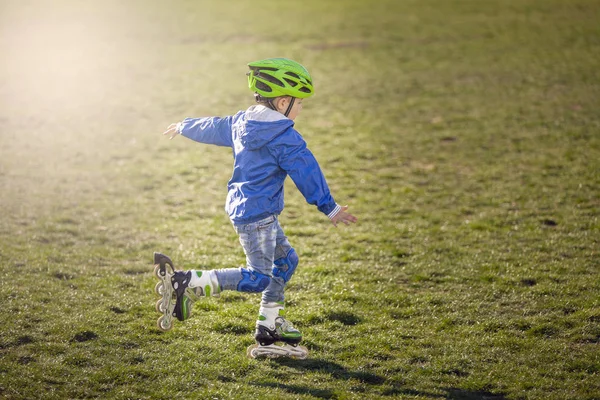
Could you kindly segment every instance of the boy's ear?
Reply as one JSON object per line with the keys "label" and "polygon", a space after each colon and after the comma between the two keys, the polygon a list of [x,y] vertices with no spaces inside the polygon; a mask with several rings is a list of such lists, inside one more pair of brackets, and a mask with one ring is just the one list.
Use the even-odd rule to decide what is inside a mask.
{"label": "boy's ear", "polygon": [[278,110],[286,110],[290,100],[290,97],[288,96],[283,96],[275,99],[275,105]]}

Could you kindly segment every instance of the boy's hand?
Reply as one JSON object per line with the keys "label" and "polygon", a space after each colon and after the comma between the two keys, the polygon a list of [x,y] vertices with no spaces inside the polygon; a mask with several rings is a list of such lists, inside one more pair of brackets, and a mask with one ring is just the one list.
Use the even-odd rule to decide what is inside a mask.
{"label": "boy's hand", "polygon": [[343,223],[347,226],[350,222],[353,223],[357,222],[357,218],[351,214],[345,211],[349,210],[348,209],[348,206],[343,206],[339,212],[331,219],[332,224],[337,227],[338,223]]}
{"label": "boy's hand", "polygon": [[180,134],[178,130],[179,123],[173,123],[169,125],[168,128],[163,134],[163,135],[168,135],[170,140]]}

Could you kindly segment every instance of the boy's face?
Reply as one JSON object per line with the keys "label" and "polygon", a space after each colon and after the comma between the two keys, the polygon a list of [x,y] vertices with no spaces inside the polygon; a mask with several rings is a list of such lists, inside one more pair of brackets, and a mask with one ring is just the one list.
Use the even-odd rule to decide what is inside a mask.
{"label": "boy's face", "polygon": [[[294,120],[299,114],[302,109],[302,105],[303,99],[299,98],[296,98],[288,116],[289,119]],[[280,113],[284,114],[287,109],[292,98],[287,96],[285,97],[281,97],[277,99],[276,105],[277,109]]]}

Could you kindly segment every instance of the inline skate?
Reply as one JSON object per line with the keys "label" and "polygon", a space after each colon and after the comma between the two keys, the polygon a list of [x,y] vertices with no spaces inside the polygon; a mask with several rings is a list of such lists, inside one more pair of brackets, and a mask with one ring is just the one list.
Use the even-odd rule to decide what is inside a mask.
{"label": "inline skate", "polygon": [[264,357],[269,358],[288,357],[298,359],[305,359],[308,355],[308,349],[303,346],[298,346],[302,339],[302,334],[289,322],[283,317],[283,313],[284,307],[282,303],[268,303],[262,305],[259,312],[259,317],[256,323],[255,337],[256,343],[248,348],[247,353],[250,358],[259,358]]}
{"label": "inline skate", "polygon": [[156,302],[155,308],[157,312],[162,314],[157,321],[157,327],[163,331],[167,331],[171,329],[173,325],[174,317],[180,321],[184,321],[190,317],[193,303],[203,296],[218,296],[220,292],[220,288],[214,271],[176,271],[170,258],[163,254],[154,252],[154,275],[159,281],[155,287],[155,293],[162,297]]}

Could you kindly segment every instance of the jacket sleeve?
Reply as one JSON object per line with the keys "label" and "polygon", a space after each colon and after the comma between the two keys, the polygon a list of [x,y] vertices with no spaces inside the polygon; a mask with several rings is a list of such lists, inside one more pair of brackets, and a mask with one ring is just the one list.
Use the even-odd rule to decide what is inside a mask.
{"label": "jacket sleeve", "polygon": [[306,143],[299,133],[292,129],[290,129],[277,139],[270,148],[277,159],[280,167],[290,176],[301,193],[309,204],[316,205],[319,210],[331,218],[338,212],[340,208],[334,200],[331,194],[327,183],[319,165],[316,159],[312,153],[307,147]]}
{"label": "jacket sleeve", "polygon": [[216,117],[194,118],[187,118],[178,124],[178,129],[179,133],[188,138],[201,143],[211,144],[221,146],[232,147],[232,131],[231,131],[233,116],[229,116],[224,118]]}

